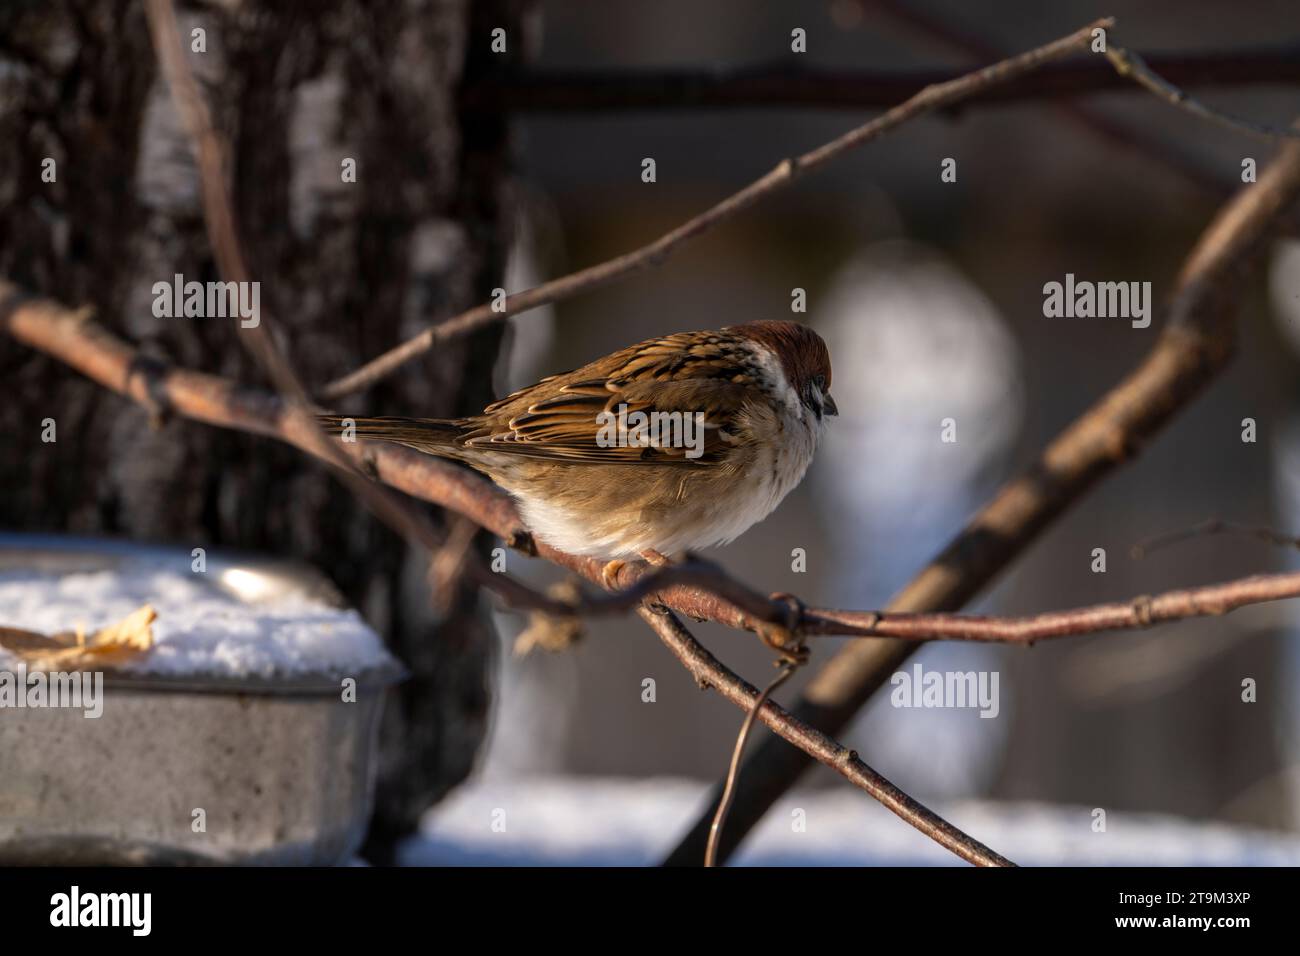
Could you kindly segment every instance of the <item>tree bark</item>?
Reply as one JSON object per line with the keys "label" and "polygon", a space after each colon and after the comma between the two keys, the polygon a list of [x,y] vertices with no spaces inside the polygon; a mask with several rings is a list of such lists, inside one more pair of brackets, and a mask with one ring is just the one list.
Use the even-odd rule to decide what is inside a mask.
{"label": "tree bark", "polygon": [[[513,31],[523,15],[516,4],[417,0],[379,4],[348,0],[311,3],[243,0],[177,5],[183,40],[229,147],[236,213],[265,314],[274,318],[288,356],[310,389],[406,337],[420,324],[486,300],[504,272],[506,225],[500,195],[504,172],[504,127],[499,119],[461,114],[456,93],[465,71],[503,69],[508,57],[485,57],[492,26]],[[426,807],[467,775],[486,728],[492,635],[473,588],[461,586],[441,619],[432,614],[422,568],[413,567],[405,547],[319,467],[291,449],[237,433],[156,418],[9,339],[0,342],[0,371],[7,386],[0,421],[7,447],[0,475],[0,524],[17,529],[115,535],[294,556],[322,568],[386,639],[413,675],[391,699],[383,730],[381,777],[368,853],[382,862]],[[161,280],[216,280],[189,147],[157,70],[141,5],[127,0],[57,0],[1,6],[0,10],[0,275],[53,297],[93,306],[97,319],[158,358],[254,382],[260,376],[240,343],[235,319],[155,317],[151,287]],[[455,415],[479,410],[489,398],[500,332],[492,328],[448,346],[344,405],[344,413]],[[56,442],[42,442],[43,420],[54,419]],[[345,159],[356,160],[355,183],[341,175]],[[194,50],[198,29],[207,50]]]}

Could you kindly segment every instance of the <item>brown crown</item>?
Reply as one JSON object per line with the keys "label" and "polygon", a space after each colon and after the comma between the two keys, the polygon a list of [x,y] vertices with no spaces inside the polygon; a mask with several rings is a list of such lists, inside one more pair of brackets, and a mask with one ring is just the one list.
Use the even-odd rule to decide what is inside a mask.
{"label": "brown crown", "polygon": [[801,392],[810,381],[820,375],[825,379],[824,390],[829,391],[832,377],[830,360],[827,346],[821,337],[811,329],[793,322],[764,320],[733,327],[729,329],[770,348],[780,359],[788,381],[795,390]]}

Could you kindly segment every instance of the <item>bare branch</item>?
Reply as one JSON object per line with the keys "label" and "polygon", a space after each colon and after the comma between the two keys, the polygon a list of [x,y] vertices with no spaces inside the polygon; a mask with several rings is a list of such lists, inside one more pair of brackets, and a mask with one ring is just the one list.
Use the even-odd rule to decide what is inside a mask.
{"label": "bare branch", "polygon": [[1139,55],[1122,47],[1111,45],[1106,50],[1107,57],[1121,76],[1130,77],[1158,98],[1199,118],[1211,121],[1234,131],[1265,140],[1281,138],[1300,138],[1300,131],[1274,127],[1237,118],[1215,109],[1191,97],[1183,91],[1156,74]]}
{"label": "bare branch", "polygon": [[[942,559],[894,603],[906,612],[909,599],[957,603],[984,583],[1009,557],[1098,477],[1134,452],[1136,443],[1153,433],[1226,362],[1231,350],[1230,309],[1241,270],[1280,211],[1294,198],[1299,180],[1296,147],[1288,147],[1256,185],[1226,209],[1188,260],[1170,309],[1169,325],[1148,362],[1046,451],[1034,473],[1008,487]],[[290,399],[284,400],[219,379],[149,362],[91,322],[51,303],[24,299],[16,288],[0,281],[0,322],[20,339],[41,348],[152,409],[169,409],[209,422],[277,437],[328,460],[345,455],[371,468],[382,482],[455,509],[506,538],[521,530],[512,503],[482,479],[405,449],[363,445],[340,449],[323,438],[307,411],[291,369],[283,383],[274,371],[277,360],[288,369],[267,335],[263,362]],[[641,602],[652,596],[690,613],[759,631],[809,629],[808,612],[794,616],[722,574],[705,584],[684,578],[664,589],[662,581],[642,586]],[[795,176],[852,148],[897,123],[960,99],[959,89],[929,88],[893,112],[777,169],[665,238],[679,243],[733,214]],[[854,642],[872,649],[847,669],[833,661],[828,673],[831,694],[849,694],[830,708],[812,699],[813,716],[843,722],[897,660],[909,653],[903,641]],[[221,166],[221,145],[203,114],[191,127],[200,145],[213,139],[217,161],[199,159],[204,175],[205,206],[219,259],[237,256],[228,278],[246,277]],[[1244,593],[1241,603],[1287,595],[1267,591],[1281,576],[1247,581],[1255,591],[1210,596],[1176,592],[1162,612],[1172,618],[1197,613],[1219,613]],[[826,626],[896,627],[945,626],[989,633],[990,620],[928,621],[872,614],[862,621],[829,621]],[[1080,40],[1079,34],[953,83],[997,83],[1000,71],[1028,69]],[[852,779],[875,773],[828,737],[820,734],[809,746],[828,746],[840,772]],[[1140,626],[1154,619],[1151,602],[1106,611],[1106,626]],[[598,581],[599,563],[540,546],[541,556]],[[515,581],[483,575],[480,582],[519,602],[543,600]],[[760,807],[787,784],[779,775],[763,775],[747,803]],[[876,791],[926,826],[936,826],[904,794],[890,794],[886,780]],[[603,282],[661,259],[654,245],[612,263],[636,259]],[[1006,634],[1023,636],[1044,625],[1044,617],[998,622]],[[647,572],[624,569],[619,584],[634,586]],[[223,209],[229,230],[209,208],[209,192]],[[769,703],[757,712],[770,727],[774,705]],[[825,691],[821,677],[810,686],[810,695]],[[771,748],[765,743],[755,755],[759,762]],[[852,668],[867,661],[865,679]],[[194,106],[181,94],[182,112]],[[966,837],[946,835],[958,847]]]}
{"label": "bare branch", "polygon": [[[661,264],[675,249],[792,182],[798,175],[815,169],[921,115],[950,107],[975,95],[1031,73],[1071,53],[1088,49],[1094,30],[1114,27],[1114,19],[1099,20],[1062,39],[953,79],[928,85],[904,102],[825,145],[782,163],[738,192],[656,240],[633,251],[504,298],[504,303],[486,303],[432,326],[321,389],[322,398],[333,400],[368,388],[410,360],[443,342],[514,315],[598,288],[627,275]],[[1249,134],[1270,137],[1295,137],[1300,133],[1275,129],[1234,119],[1195,101],[1167,81],[1155,75],[1136,54],[1110,44],[1104,54],[1121,78],[1130,78],[1164,100],[1200,116]]]}
{"label": "bare branch", "polygon": [[[691,670],[738,705],[753,707],[758,694],[699,646],[664,608],[647,608],[647,601],[668,602],[690,614],[757,631],[774,630],[789,637],[806,634],[894,635],[912,642],[933,637],[1027,643],[1040,638],[1144,626],[1195,615],[1220,614],[1238,606],[1300,595],[1300,573],[1262,576],[1128,602],[1016,619],[817,610],[762,596],[710,564],[699,562],[649,571],[626,565],[620,574],[630,585],[615,594],[571,603],[540,595],[504,574],[477,571],[474,578],[516,607],[536,607],[554,614],[621,612],[635,606]],[[12,285],[0,279],[0,325],[19,340],[64,361],[103,384],[148,406],[218,425],[281,439],[310,453],[315,430],[281,398],[216,377],[174,369],[145,358],[95,324],[83,310],[73,312],[47,300],[25,297]],[[408,493],[449,507],[505,538],[517,537],[518,518],[508,497],[472,472],[407,449],[380,444],[340,443],[354,461],[372,468],[379,478]],[[832,767],[909,822],[971,862],[1000,866],[1005,861],[908,798],[841,745],[771,703],[757,715],[780,735]],[[537,554],[601,583],[601,563],[559,552],[538,543]]]}
{"label": "bare branch", "polygon": [[[461,102],[466,108],[514,113],[547,112],[593,115],[614,111],[781,109],[854,110],[888,108],[930,86],[954,79],[952,70],[887,71],[798,68],[783,62],[737,70],[595,71],[529,71],[481,81],[462,92]],[[1151,54],[1145,57],[1151,69],[1179,88],[1194,88],[1290,85],[1300,82],[1300,48],[1290,46],[1223,51]],[[1045,67],[1042,71],[975,92],[962,103],[962,109],[1078,97],[1138,89],[1098,59],[1082,58]]]}
{"label": "bare branch", "polygon": [[[47,300],[23,296],[14,285],[0,279],[0,325],[19,340],[59,358],[103,384],[154,409],[162,409],[210,423],[278,438],[311,453],[316,427],[291,411],[290,403],[262,391],[245,388],[213,376],[175,370],[146,359],[89,320],[84,311],[73,312]],[[506,537],[519,526],[510,501],[492,485],[462,469],[403,448],[342,443],[355,462],[366,462],[383,479],[408,492],[459,509],[466,516]],[[969,861],[983,865],[1008,865],[1006,860],[959,831],[907,796],[833,740],[797,722],[770,702],[758,716],[781,735],[829,765],[908,822]],[[638,611],[680,656],[697,680],[706,680],[739,706],[752,706],[757,693],[698,645],[667,610],[640,606]],[[551,602],[551,609],[564,612],[566,605],[541,596],[504,575],[486,574],[480,582],[522,603]],[[600,564],[539,547],[539,553],[585,567],[593,580],[601,580]]]}
{"label": "bare branch", "polygon": [[[1224,199],[1239,184],[1171,143],[1109,116],[1074,98],[1061,97],[1053,101],[1057,113],[1100,142],[1125,150],[1141,158],[1156,161],[1181,176],[1191,185]],[[975,62],[991,62],[1005,57],[1005,50],[957,26],[950,16],[938,16],[904,0],[869,0],[869,4],[905,29],[928,41],[936,41]],[[1112,82],[1115,89],[1133,91],[1139,88],[1094,60],[1074,61],[1048,68],[1034,77],[1034,89],[1040,89],[1050,82],[1048,74],[1077,66],[1086,66],[1094,72],[1079,74],[1076,79],[1101,78]],[[1186,63],[1174,57],[1159,57],[1160,68],[1173,76],[1183,76]],[[1193,74],[1181,83],[1196,82],[1197,75]],[[1282,69],[1278,75],[1284,75],[1289,71]]]}
{"label": "bare branch", "polygon": [[739,766],[751,730],[758,713],[770,696],[796,672],[797,665],[789,662],[783,662],[778,676],[772,680],[755,699],[745,718],[737,737],[725,782],[721,799],[712,823],[703,865],[710,868],[716,866],[718,840],[721,835],[739,777]]}
{"label": "bare branch", "polygon": [[[897,613],[882,611],[838,610],[799,606],[791,618],[788,603],[761,595],[712,564],[696,560],[653,570],[638,577],[631,585],[609,594],[560,603],[552,598],[519,594],[511,606],[584,616],[618,615],[650,601],[682,609],[674,598],[681,593],[705,592],[743,613],[743,617],[695,602],[688,604],[693,612],[714,611],[697,617],[756,632],[785,630],[790,638],[822,636],[886,637],[909,641],[947,640],[1031,645],[1041,640],[1137,629],[1196,617],[1220,616],[1238,608],[1300,596],[1300,572],[1257,575],[1209,585],[1135,597],[1128,600],[1021,616]],[[1272,538],[1294,546],[1292,539]]]}
{"label": "bare branch", "polygon": [[[1055,520],[1103,478],[1131,459],[1227,365],[1235,345],[1235,313],[1248,269],[1281,215],[1300,197],[1300,146],[1289,141],[1255,184],[1245,187],[1219,212],[1185,262],[1164,312],[1165,327],[1153,349],[1138,367],[1050,443],[1025,473],[1006,484],[969,524],[888,605],[891,612],[935,612],[956,610],[989,583]],[[837,734],[918,645],[906,640],[852,642],[813,675],[793,713],[830,734]],[[801,753],[761,743],[744,765],[747,786],[737,799],[721,849],[724,857],[810,764]],[[666,862],[689,864],[701,858],[714,808],[709,806]]]}
{"label": "bare branch", "polygon": [[877,138],[915,118],[958,103],[977,92],[1003,84],[1088,47],[1094,29],[1113,27],[1113,19],[1102,19],[1049,44],[953,79],[927,86],[908,100],[817,149],[783,162],[736,193],[658,239],[633,251],[507,297],[499,310],[491,303],[480,305],[429,328],[323,388],[322,397],[332,400],[368,388],[408,361],[444,341],[536,307],[557,302],[603,286],[625,276],[658,265],[683,245],[794,181],[801,174],[818,169],[843,154]]}
{"label": "bare branch", "polygon": [[[1013,866],[1011,862],[956,828],[902,791],[862,761],[857,754],[768,700],[757,711],[758,718],[780,738],[829,767],[869,794],[902,819],[963,859],[980,866]],[[760,692],[725,667],[697,641],[672,613],[666,610],[643,607],[637,611],[701,685],[714,688],[724,697],[743,710],[754,709]]]}
{"label": "bare branch", "polygon": [[1218,535],[1229,535],[1251,537],[1274,545],[1300,550],[1300,537],[1289,535],[1264,526],[1251,526],[1216,518],[1211,518],[1191,528],[1155,536],[1140,541],[1131,548],[1131,555],[1135,560],[1139,560],[1159,549],[1199,537]]}
{"label": "bare branch", "polygon": [[1154,596],[1139,596],[1131,600],[1023,617],[966,616],[950,614],[901,614],[822,611],[808,612],[815,617],[805,621],[803,634],[840,634],[848,627],[860,627],[856,634],[890,637],[908,641],[956,640],[1030,645],[1040,640],[1112,631],[1137,629],[1187,618],[1222,615],[1241,607],[1300,596],[1300,571],[1256,576],[1195,588],[1174,590]]}
{"label": "bare branch", "polygon": [[[1131,629],[1190,617],[1223,614],[1237,607],[1300,595],[1300,572],[1260,576],[1119,602],[1020,617],[997,617],[823,609],[764,595],[733,577],[716,564],[698,559],[658,568],[630,562],[615,575],[616,592],[567,601],[539,593],[511,577],[479,568],[474,580],[498,594],[508,606],[560,615],[605,616],[624,613],[650,601],[703,620],[758,633],[778,648],[802,636],[889,637],[911,642],[935,639],[1028,643],[1043,639]],[[291,404],[268,393],[213,376],[177,369],[144,357],[93,322],[84,310],[74,311],[44,299],[23,296],[16,287],[0,279],[0,326],[20,341],[61,360],[104,385],[152,408],[224,427],[280,439],[314,455],[313,422],[294,413]],[[521,533],[522,525],[512,501],[500,489],[468,470],[398,446],[366,442],[329,442],[331,454],[348,456],[397,490],[445,507],[508,541]],[[540,557],[604,586],[601,561],[564,553],[537,541],[533,546]],[[464,533],[444,545],[455,556],[466,556]]]}

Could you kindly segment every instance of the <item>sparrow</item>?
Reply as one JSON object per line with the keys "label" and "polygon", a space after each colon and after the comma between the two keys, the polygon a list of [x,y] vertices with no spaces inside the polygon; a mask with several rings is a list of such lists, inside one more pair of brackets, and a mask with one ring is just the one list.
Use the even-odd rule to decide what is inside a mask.
{"label": "sparrow", "polygon": [[334,434],[393,442],[467,465],[483,473],[513,496],[530,533],[558,550],[608,559],[607,571],[635,554],[658,563],[696,549],[730,542],[773,511],[803,477],[813,457],[827,417],[839,414],[830,393],[831,369],[828,348],[816,332],[790,321],[762,321],[710,331],[681,332],[633,344],[570,372],[550,376],[487,406],[481,414],[459,419],[320,417],[321,425]]}

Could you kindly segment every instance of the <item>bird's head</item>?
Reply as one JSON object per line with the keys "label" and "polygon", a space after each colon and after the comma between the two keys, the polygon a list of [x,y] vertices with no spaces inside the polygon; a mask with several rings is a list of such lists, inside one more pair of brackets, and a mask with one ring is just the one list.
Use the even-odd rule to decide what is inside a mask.
{"label": "bird's head", "polygon": [[760,321],[733,328],[768,349],[779,362],[787,383],[803,404],[821,422],[824,416],[838,416],[838,409],[830,393],[832,373],[828,349],[823,339],[810,328],[793,322],[783,321]]}

